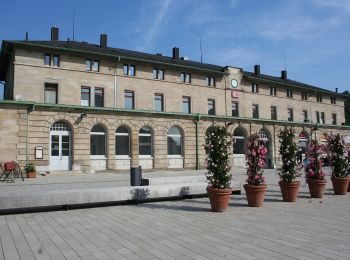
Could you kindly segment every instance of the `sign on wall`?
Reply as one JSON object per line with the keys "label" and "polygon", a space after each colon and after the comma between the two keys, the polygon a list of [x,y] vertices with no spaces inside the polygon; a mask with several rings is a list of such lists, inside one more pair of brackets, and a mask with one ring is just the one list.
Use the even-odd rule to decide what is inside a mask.
{"label": "sign on wall", "polygon": [[232,90],[231,93],[232,98],[239,98],[239,92],[237,91]]}
{"label": "sign on wall", "polygon": [[43,159],[43,147],[39,146],[35,147],[35,159]]}

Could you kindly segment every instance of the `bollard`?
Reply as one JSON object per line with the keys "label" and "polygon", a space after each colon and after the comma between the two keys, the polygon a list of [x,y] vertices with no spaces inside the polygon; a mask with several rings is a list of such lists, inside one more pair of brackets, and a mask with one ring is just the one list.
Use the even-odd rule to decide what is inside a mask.
{"label": "bollard", "polygon": [[132,167],[130,170],[130,185],[133,186],[139,186],[141,185],[141,181],[139,169],[138,167]]}
{"label": "bollard", "polygon": [[137,167],[139,168],[140,179],[140,183],[141,183],[142,177],[142,166]]}

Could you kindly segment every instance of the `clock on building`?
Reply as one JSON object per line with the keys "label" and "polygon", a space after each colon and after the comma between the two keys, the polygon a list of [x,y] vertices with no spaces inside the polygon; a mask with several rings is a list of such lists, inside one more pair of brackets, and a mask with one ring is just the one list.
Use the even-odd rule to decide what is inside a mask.
{"label": "clock on building", "polygon": [[233,79],[231,81],[231,87],[233,88],[237,88],[238,87],[238,83],[237,80]]}

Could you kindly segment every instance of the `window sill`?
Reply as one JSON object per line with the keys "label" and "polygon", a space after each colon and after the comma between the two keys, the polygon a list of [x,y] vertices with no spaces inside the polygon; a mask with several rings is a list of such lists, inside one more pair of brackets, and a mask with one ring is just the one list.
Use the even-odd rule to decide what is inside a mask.
{"label": "window sill", "polygon": [[115,159],[130,159],[132,158],[128,155],[115,155]]}
{"label": "window sill", "polygon": [[138,155],[139,159],[153,159],[153,156],[151,155],[139,155],[139,157]]}
{"label": "window sill", "polygon": [[107,157],[104,155],[90,155],[90,159],[106,160],[107,160]]}
{"label": "window sill", "polygon": [[167,158],[172,159],[183,159],[183,156],[181,155],[167,155]]}

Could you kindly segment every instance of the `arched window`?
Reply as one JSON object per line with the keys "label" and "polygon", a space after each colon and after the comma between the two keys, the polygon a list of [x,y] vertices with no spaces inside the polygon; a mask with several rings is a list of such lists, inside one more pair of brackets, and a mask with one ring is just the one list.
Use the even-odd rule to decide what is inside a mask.
{"label": "arched window", "polygon": [[301,132],[300,133],[298,137],[299,145],[302,151],[302,153],[306,154],[305,153],[308,145],[308,138],[309,140],[307,132],[303,131]]}
{"label": "arched window", "polygon": [[261,140],[266,142],[269,141],[269,136],[266,130],[265,129],[261,129],[258,133],[258,135],[260,139]]}
{"label": "arched window", "polygon": [[91,155],[105,155],[106,153],[106,136],[104,128],[98,125],[95,125],[92,129],[90,135]]}
{"label": "arched window", "polygon": [[245,137],[243,129],[239,128],[236,128],[233,135],[234,140],[235,140],[233,153],[236,154],[245,154]]}
{"label": "arched window", "polygon": [[139,132],[139,155],[147,155],[152,156],[152,132],[150,127],[145,126],[141,128]]}
{"label": "arched window", "polygon": [[168,130],[167,137],[168,155],[182,155],[182,136],[181,132],[179,128],[175,126],[173,126]]}
{"label": "arched window", "polygon": [[125,155],[130,156],[130,138],[129,131],[125,126],[122,126],[118,127],[115,133],[115,154],[118,155]]}

